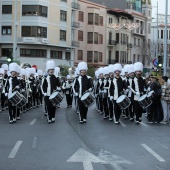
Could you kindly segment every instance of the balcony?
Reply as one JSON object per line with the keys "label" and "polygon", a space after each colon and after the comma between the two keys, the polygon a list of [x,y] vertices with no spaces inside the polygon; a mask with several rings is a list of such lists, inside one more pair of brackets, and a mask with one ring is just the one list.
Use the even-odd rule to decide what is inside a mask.
{"label": "balcony", "polygon": [[72,3],[72,8],[76,10],[79,10],[80,8],[80,4],[73,2]]}
{"label": "balcony", "polygon": [[18,39],[18,43],[24,43],[37,44],[48,44],[49,42],[47,38],[33,37],[21,37],[19,38]]}
{"label": "balcony", "polygon": [[72,46],[75,47],[79,47],[80,44],[79,41],[72,41]]}
{"label": "balcony", "polygon": [[127,64],[132,64],[132,61],[127,61]]}
{"label": "balcony", "polygon": [[114,59],[108,59],[108,64],[113,64],[118,63],[118,61]]}
{"label": "balcony", "polygon": [[80,23],[78,22],[74,22],[73,20],[72,25],[72,27],[76,28],[80,28]]}
{"label": "balcony", "polygon": [[113,46],[117,44],[118,43],[114,40],[108,40],[108,46]]}
{"label": "balcony", "polygon": [[130,48],[132,48],[132,43],[127,43],[127,47]]}

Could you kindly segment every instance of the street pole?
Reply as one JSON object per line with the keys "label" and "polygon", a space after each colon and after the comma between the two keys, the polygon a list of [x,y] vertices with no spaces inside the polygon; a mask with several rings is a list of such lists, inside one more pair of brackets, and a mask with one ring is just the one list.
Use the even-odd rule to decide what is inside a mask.
{"label": "street pole", "polygon": [[166,72],[167,62],[166,64],[167,58],[167,23],[168,9],[168,0],[166,0],[165,11],[165,29],[164,44],[165,44],[164,47],[164,64],[163,65],[164,71],[163,75],[166,76]]}
{"label": "street pole", "polygon": [[157,2],[157,27],[156,32],[157,30],[156,36],[157,34],[156,41],[156,57],[158,57],[158,0]]}
{"label": "street pole", "polygon": [[13,41],[13,57],[14,61],[17,60],[17,18],[18,10],[18,6],[17,2],[19,1],[15,0],[14,3],[15,1],[14,10],[14,32],[13,36],[14,34]]}

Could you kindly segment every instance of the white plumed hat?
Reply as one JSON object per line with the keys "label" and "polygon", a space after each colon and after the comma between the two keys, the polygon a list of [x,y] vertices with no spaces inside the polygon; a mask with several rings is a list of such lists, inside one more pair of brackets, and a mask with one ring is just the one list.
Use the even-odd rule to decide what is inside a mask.
{"label": "white plumed hat", "polygon": [[102,67],[101,66],[98,70],[99,75],[104,73],[104,68]]}
{"label": "white plumed hat", "polygon": [[21,76],[23,76],[24,75],[25,77],[26,73],[26,69],[21,68]]}
{"label": "white plumed hat", "polygon": [[95,73],[96,78],[98,78],[99,74],[99,72],[100,71],[96,70]]}
{"label": "white plumed hat", "polygon": [[79,71],[84,70],[86,70],[87,72],[88,66],[87,68],[87,63],[85,62],[80,62],[78,65],[78,67]]}
{"label": "white plumed hat", "polygon": [[9,66],[9,71],[11,72],[15,71],[13,72],[16,72],[18,71],[18,64],[16,63],[10,63]]}
{"label": "white plumed hat", "polygon": [[109,74],[109,67],[104,67],[103,72],[104,75]]}
{"label": "white plumed hat", "polygon": [[7,64],[3,64],[2,63],[1,68],[3,68],[3,69],[8,71],[8,65]]}
{"label": "white plumed hat", "polygon": [[120,63],[116,63],[115,65],[114,63],[114,73],[116,71],[120,71],[121,72],[122,71],[122,67]]}
{"label": "white plumed hat", "polygon": [[130,69],[130,64],[126,64],[126,66],[125,64],[123,68],[124,72],[124,73],[128,73],[129,67]]}
{"label": "white plumed hat", "polygon": [[55,67],[54,72],[55,75],[58,75],[60,72],[60,68],[59,67]]}
{"label": "white plumed hat", "polygon": [[38,75],[44,76],[43,75],[43,71],[41,70],[39,70],[37,71]]}
{"label": "white plumed hat", "polygon": [[136,71],[134,72],[139,71],[143,72],[143,64],[141,62],[137,62],[135,63],[134,64],[134,69]]}
{"label": "white plumed hat", "polygon": [[114,72],[114,65],[112,64],[108,66],[109,72],[110,73]]}
{"label": "white plumed hat", "polygon": [[46,67],[47,71],[50,69],[55,69],[55,62],[52,60],[50,60],[46,62]]}
{"label": "white plumed hat", "polygon": [[31,74],[35,74],[36,73],[36,69],[34,68],[30,68],[29,71],[30,76]]}
{"label": "white plumed hat", "polygon": [[135,72],[134,65],[133,64],[131,65],[130,66],[128,70],[128,74],[130,74]]}
{"label": "white plumed hat", "polygon": [[0,68],[0,74],[4,74],[4,69],[2,68]]}
{"label": "white plumed hat", "polygon": [[69,75],[67,75],[67,79],[71,79],[71,76]]}

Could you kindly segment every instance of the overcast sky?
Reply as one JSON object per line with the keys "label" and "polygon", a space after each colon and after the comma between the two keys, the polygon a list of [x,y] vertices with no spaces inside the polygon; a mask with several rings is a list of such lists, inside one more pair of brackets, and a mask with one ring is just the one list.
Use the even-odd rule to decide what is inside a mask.
{"label": "overcast sky", "polygon": [[[155,0],[151,0],[152,4],[152,6],[156,6],[157,5],[157,1],[158,1],[158,14],[165,14],[165,8],[166,0]],[[153,7],[152,10],[152,16],[155,17],[156,16],[157,8],[155,7]],[[168,8],[169,10],[170,8],[170,1],[168,0],[169,1],[168,4]],[[168,12],[168,14],[170,14],[170,9]]]}

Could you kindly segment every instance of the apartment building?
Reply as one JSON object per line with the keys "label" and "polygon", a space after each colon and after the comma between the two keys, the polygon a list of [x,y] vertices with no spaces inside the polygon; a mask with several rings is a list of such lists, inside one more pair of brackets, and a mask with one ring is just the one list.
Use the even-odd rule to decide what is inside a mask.
{"label": "apartment building", "polygon": [[98,67],[107,65],[106,64],[106,57],[105,59],[106,49],[105,43],[106,41],[106,25],[105,27],[106,19],[106,7],[98,4],[93,3],[89,1],[83,0],[79,0],[80,7],[79,11],[76,12],[76,18],[80,23],[80,28],[75,31],[75,38],[80,44],[79,48],[75,49],[75,65],[77,65],[80,61],[84,61],[88,63],[89,66],[93,66]]}
{"label": "apartment building", "polygon": [[79,8],[78,1],[64,0],[36,0],[32,1],[24,0],[18,0],[14,1],[10,0],[0,0],[0,10],[2,12],[0,16],[0,30],[1,34],[0,39],[0,54],[1,60],[6,60],[6,54],[11,50],[14,56],[14,60],[18,60],[21,63],[28,62],[33,65],[36,64],[40,69],[44,69],[47,60],[52,59],[56,62],[56,65],[63,65],[74,66],[74,54],[75,48],[79,45],[74,39],[73,35],[74,29],[80,26],[75,20],[74,14]]}

